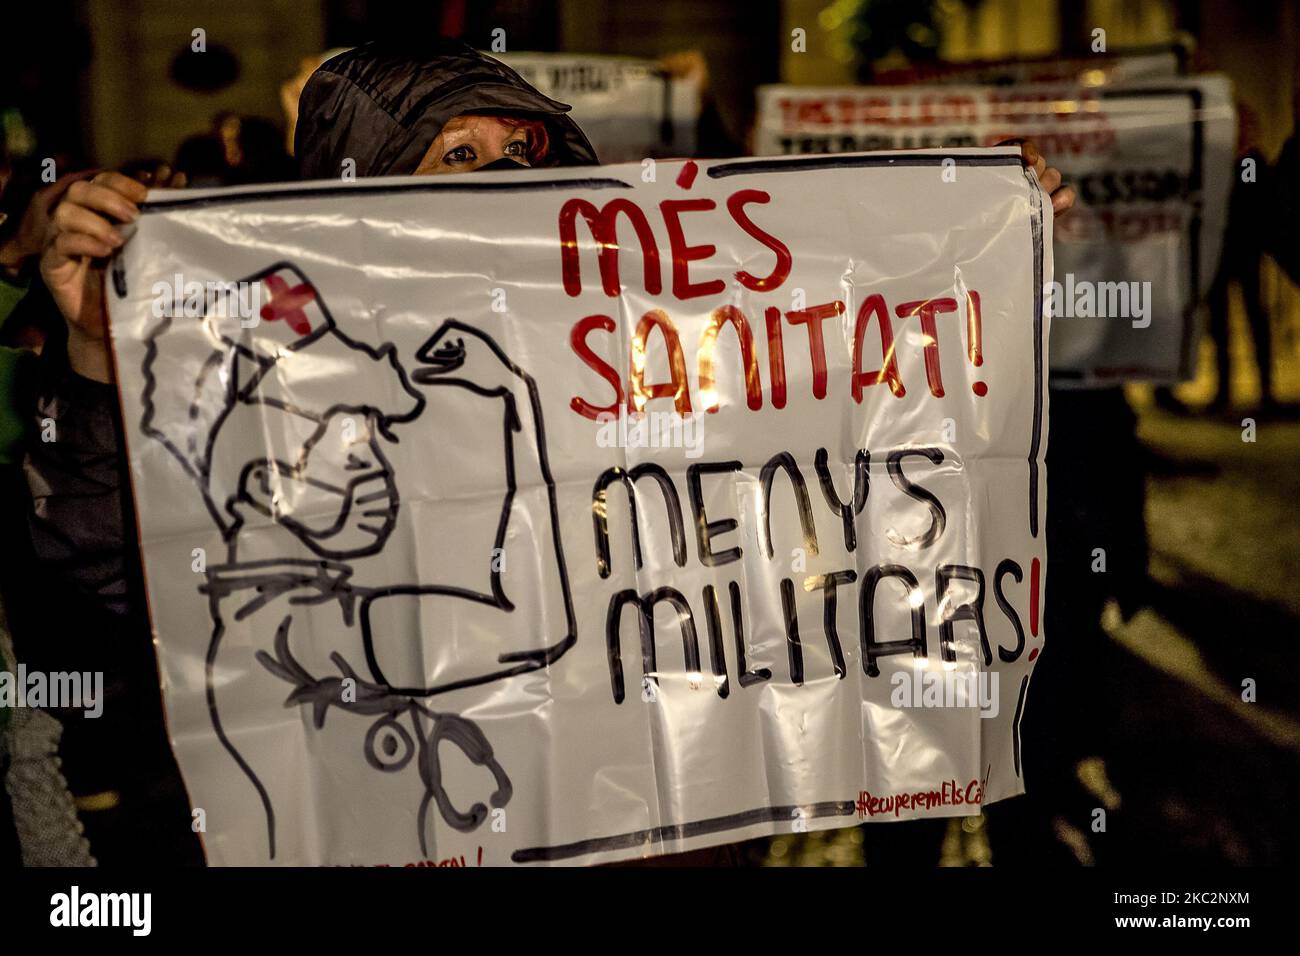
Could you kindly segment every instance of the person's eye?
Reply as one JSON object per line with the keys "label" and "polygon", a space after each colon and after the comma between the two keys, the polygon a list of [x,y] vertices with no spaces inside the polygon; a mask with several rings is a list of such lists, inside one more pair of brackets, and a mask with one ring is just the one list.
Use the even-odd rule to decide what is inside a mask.
{"label": "person's eye", "polygon": [[516,140],[507,144],[505,148],[505,154],[511,156],[526,156],[527,144],[526,140]]}
{"label": "person's eye", "polygon": [[474,161],[476,157],[473,149],[467,146],[459,146],[446,153],[442,160],[446,163],[454,164],[470,162]]}

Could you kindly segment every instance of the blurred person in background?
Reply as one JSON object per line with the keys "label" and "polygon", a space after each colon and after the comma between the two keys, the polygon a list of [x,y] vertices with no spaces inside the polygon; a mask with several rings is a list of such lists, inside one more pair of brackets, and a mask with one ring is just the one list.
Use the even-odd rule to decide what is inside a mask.
{"label": "blurred person in background", "polygon": [[179,147],[172,165],[176,171],[184,176],[186,185],[200,188],[280,182],[294,179],[296,171],[292,159],[284,149],[281,131],[270,121],[256,117],[244,117],[224,111],[215,115],[208,131],[187,138]]}
{"label": "blurred person in background", "polygon": [[[1221,259],[1206,300],[1209,312],[1208,333],[1214,345],[1217,377],[1214,396],[1204,411],[1215,415],[1231,407],[1231,355],[1230,292],[1233,285],[1239,288],[1253,345],[1261,393],[1260,409],[1266,413],[1274,409],[1270,318],[1262,299],[1260,270],[1276,216],[1273,192],[1275,177],[1262,150],[1258,148],[1258,126],[1254,110],[1239,100],[1236,105],[1238,120],[1236,149]],[[1174,396],[1172,386],[1160,386],[1154,392],[1156,406],[1175,414],[1187,414],[1188,408]],[[1246,178],[1247,162],[1253,172]]]}
{"label": "blurred person in background", "polygon": [[178,172],[185,176],[187,183],[194,188],[213,188],[228,185],[229,170],[226,164],[225,152],[219,139],[208,131],[188,138],[178,147],[175,158],[175,166]]}
{"label": "blurred person in background", "polygon": [[1268,251],[1295,284],[1300,285],[1300,245],[1295,236],[1296,223],[1300,221],[1300,67],[1293,76],[1292,93],[1292,133],[1283,146],[1274,168],[1272,195],[1273,206],[1267,233]]}
{"label": "blurred person in background", "polygon": [[[1240,290],[1248,326],[1252,336],[1261,392],[1261,410],[1267,412],[1274,408],[1270,319],[1262,300],[1260,270],[1269,231],[1269,221],[1274,215],[1270,194],[1272,175],[1267,159],[1257,145],[1257,122],[1253,109],[1239,101],[1237,151],[1222,253],[1219,269],[1207,297],[1210,313],[1209,332],[1215,347],[1217,371],[1216,392],[1207,410],[1214,413],[1226,410],[1231,404],[1231,350],[1229,290],[1234,283]],[[1248,162],[1254,167],[1254,179],[1246,180],[1243,165]]]}

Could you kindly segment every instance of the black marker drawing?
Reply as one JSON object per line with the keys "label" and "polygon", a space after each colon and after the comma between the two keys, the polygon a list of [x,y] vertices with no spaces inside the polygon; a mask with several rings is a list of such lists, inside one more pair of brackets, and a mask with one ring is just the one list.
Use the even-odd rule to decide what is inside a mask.
{"label": "black marker drawing", "polygon": [[[409,376],[392,343],[374,348],[340,331],[317,290],[294,265],[278,262],[237,285],[266,293],[255,323],[241,322],[234,296],[197,319],[163,317],[145,338],[142,432],[165,448],[193,481],[226,546],[225,563],[208,567],[203,585],[213,624],[205,670],[208,710],[216,736],[257,792],[266,817],[269,856],[276,856],[277,813],[303,783],[283,761],[308,759],[296,753],[255,757],[233,739],[260,729],[232,726],[250,706],[249,689],[223,679],[223,657],[231,640],[288,694],[284,706],[310,713],[310,728],[322,732],[330,707],[367,720],[354,733],[366,766],[390,775],[414,765],[422,796],[416,813],[420,851],[427,856],[430,806],[456,831],[471,832],[512,799],[513,784],[478,724],[429,705],[436,695],[547,668],[576,641],[576,627],[537,385],[487,334],[454,319],[444,320],[414,356],[417,366]],[[424,389],[457,389],[495,429],[474,437],[478,445],[500,435],[500,501],[479,539],[453,542],[479,586],[390,578],[410,566],[409,552],[389,557],[402,504],[390,448],[400,437],[419,443],[422,430],[410,429],[432,405]],[[439,747],[448,742],[491,777],[492,792],[466,809],[456,806],[444,785]],[[520,567],[529,592],[540,591],[543,604],[520,611],[512,597],[510,567]],[[456,470],[457,447],[431,457],[435,468]],[[526,518],[520,489],[534,496]],[[507,563],[513,546],[529,557]],[[489,496],[499,482],[480,476]]]}

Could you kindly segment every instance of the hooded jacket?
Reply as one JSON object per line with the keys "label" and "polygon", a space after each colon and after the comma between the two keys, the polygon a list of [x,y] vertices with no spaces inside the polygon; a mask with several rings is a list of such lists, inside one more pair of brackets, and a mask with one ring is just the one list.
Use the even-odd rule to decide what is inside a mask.
{"label": "hooded jacket", "polygon": [[552,141],[544,166],[592,165],[598,161],[589,140],[567,114],[571,107],[542,94],[506,65],[458,41],[437,39],[417,43],[371,42],[327,60],[309,79],[301,95],[295,146],[303,179],[338,178],[344,159],[353,159],[357,177],[413,174],[429,146],[449,119],[465,113],[512,115],[544,120]]}

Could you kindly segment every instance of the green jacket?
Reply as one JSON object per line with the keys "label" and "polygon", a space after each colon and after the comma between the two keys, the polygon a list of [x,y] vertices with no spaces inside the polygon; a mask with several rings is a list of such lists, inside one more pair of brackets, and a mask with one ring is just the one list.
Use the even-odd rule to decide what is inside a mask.
{"label": "green jacket", "polygon": [[[12,464],[21,459],[21,445],[25,424],[16,402],[16,378],[19,364],[31,355],[24,350],[0,346],[0,466]],[[15,281],[9,278],[0,269],[0,329],[29,290],[27,281]]]}

